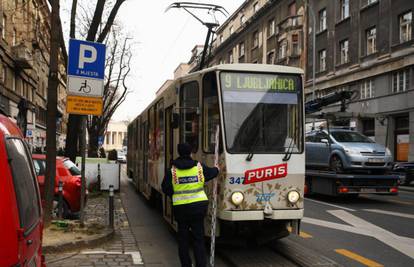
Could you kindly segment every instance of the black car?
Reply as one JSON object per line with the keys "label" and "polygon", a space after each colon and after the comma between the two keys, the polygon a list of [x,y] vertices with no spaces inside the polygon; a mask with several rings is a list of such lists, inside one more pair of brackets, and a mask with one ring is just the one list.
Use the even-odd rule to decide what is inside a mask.
{"label": "black car", "polygon": [[404,185],[410,185],[411,182],[414,181],[414,162],[399,162],[394,165],[393,170],[394,173],[401,175],[402,178],[400,180],[401,184]]}

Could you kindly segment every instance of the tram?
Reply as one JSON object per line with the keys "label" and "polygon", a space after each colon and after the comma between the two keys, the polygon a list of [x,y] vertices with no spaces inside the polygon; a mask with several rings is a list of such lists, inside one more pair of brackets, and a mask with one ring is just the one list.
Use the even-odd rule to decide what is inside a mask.
{"label": "tram", "polygon": [[[219,160],[221,171],[218,178],[217,213],[217,236],[240,236],[244,234],[257,238],[273,239],[287,236],[291,230],[297,234],[304,211],[303,207],[305,166],[304,143],[304,115],[303,70],[294,67],[258,64],[223,64],[192,73],[175,80],[138,116],[128,125],[128,139],[127,172],[137,189],[149,200],[162,204],[163,216],[171,225],[175,225],[171,199],[162,193],[161,185],[165,172],[170,171],[170,163],[178,154],[176,149],[177,143],[186,142],[193,146],[193,158],[210,166],[214,164],[215,137],[217,124],[220,130],[219,147]],[[206,184],[206,193],[211,201],[212,182]],[[206,227],[211,220],[210,214],[206,219]],[[211,202],[209,212],[211,214]]]}

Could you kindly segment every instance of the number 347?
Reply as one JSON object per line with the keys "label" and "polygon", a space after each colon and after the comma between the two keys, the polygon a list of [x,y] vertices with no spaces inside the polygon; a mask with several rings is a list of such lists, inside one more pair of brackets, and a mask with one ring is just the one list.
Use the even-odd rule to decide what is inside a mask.
{"label": "number 347", "polygon": [[244,180],[244,177],[230,177],[229,179],[229,183],[232,184],[243,184]]}

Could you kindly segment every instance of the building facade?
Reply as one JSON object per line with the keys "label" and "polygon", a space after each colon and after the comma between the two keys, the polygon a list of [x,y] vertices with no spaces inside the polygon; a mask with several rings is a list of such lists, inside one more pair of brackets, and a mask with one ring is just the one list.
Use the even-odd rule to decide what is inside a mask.
{"label": "building facade", "polygon": [[109,151],[114,149],[118,151],[121,151],[127,143],[127,127],[129,123],[128,121],[120,121],[118,122],[114,121],[110,121],[108,124],[104,140],[103,147],[105,151]]}
{"label": "building facade", "polygon": [[[314,92],[316,98],[340,90],[352,90],[357,92],[356,99],[348,106],[348,111],[361,113],[376,114],[376,118],[362,116],[356,120],[356,127],[364,134],[389,147],[393,153],[395,161],[401,161],[414,160],[414,71],[413,67],[414,61],[413,19],[414,1],[410,0],[312,0],[309,7],[314,11],[316,23],[315,40],[315,58],[316,64],[312,67],[312,29],[308,33],[308,59],[306,69],[306,91],[309,100]],[[315,85],[315,92],[312,86],[312,73],[314,66],[316,74]],[[308,16],[309,25],[312,23],[312,17]],[[326,110],[338,110],[337,106]]]}
{"label": "building facade", "polygon": [[[48,6],[47,0],[2,0],[0,8],[1,20],[0,29],[1,33],[0,44],[0,107],[15,120],[19,111],[18,104],[24,102],[28,109],[27,114],[27,129],[26,134],[27,140],[32,147],[44,150],[46,143],[46,109],[49,68],[50,34],[50,19],[51,13]],[[63,147],[65,139],[67,115],[65,114],[66,98],[66,51],[62,38],[59,60],[59,77],[60,83],[58,89],[58,110],[59,116],[56,120],[57,124],[57,147]]]}
{"label": "building facade", "polygon": [[213,44],[213,55],[210,65],[229,63],[254,63],[286,65],[300,67],[304,67],[306,62],[306,54],[304,48],[306,45],[306,41],[304,33],[306,28],[304,16],[305,14],[304,2],[291,0],[247,0],[217,29],[216,34],[217,37]]}

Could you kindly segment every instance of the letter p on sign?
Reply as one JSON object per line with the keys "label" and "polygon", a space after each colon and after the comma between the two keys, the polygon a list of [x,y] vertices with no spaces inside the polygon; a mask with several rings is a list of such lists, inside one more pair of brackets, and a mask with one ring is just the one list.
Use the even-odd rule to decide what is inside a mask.
{"label": "letter p on sign", "polygon": [[79,57],[78,68],[80,69],[84,69],[85,62],[86,63],[92,63],[96,61],[97,57],[97,51],[95,47],[88,45],[84,44],[80,44],[79,51]]}

